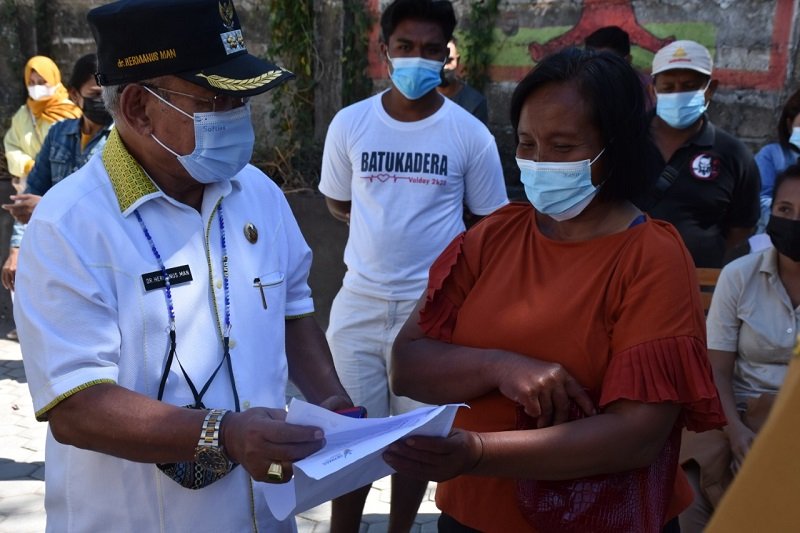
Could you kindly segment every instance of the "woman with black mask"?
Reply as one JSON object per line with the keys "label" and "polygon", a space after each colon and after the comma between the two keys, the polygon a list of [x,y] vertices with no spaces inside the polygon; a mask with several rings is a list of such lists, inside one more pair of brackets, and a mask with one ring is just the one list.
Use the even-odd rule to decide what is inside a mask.
{"label": "woman with black mask", "polygon": [[101,151],[112,125],[112,116],[106,111],[101,98],[101,89],[93,78],[97,68],[96,54],[92,53],[78,59],[73,69],[68,85],[69,98],[82,109],[81,118],[64,120],[52,125],[36,158],[36,162],[27,178],[27,182],[23,193],[11,196],[12,203],[1,205],[16,219],[11,239],[9,255],[2,269],[2,284],[6,289],[13,290],[17,264],[17,256],[26,224],[40,199],[51,187],[84,165],[96,152]]}
{"label": "woman with black mask", "polygon": [[[713,509],[712,500],[717,500],[740,467],[782,384],[797,341],[800,316],[800,165],[791,165],[777,177],[774,184],[770,217],[765,230],[774,246],[741,257],[725,266],[716,287],[707,319],[708,351],[716,383],[728,423],[723,432],[717,431],[717,456],[688,476],[695,486],[696,498],[692,507],[681,516],[681,531],[702,531]],[[721,473],[712,467],[720,464]]]}

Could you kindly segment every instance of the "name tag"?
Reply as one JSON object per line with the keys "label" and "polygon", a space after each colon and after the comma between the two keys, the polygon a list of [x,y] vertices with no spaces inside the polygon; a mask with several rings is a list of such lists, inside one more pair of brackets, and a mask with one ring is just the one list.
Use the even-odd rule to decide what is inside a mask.
{"label": "name tag", "polygon": [[[192,275],[188,265],[184,265],[168,269],[167,268],[166,272],[172,286],[192,281]],[[144,285],[145,291],[149,291],[157,289],[164,288],[166,283],[160,270],[141,275]]]}

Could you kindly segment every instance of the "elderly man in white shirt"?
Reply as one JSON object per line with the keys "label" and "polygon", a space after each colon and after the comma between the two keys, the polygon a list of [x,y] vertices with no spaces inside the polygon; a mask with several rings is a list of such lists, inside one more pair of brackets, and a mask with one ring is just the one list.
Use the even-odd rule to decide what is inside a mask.
{"label": "elderly man in white shirt", "polygon": [[117,126],[102,153],[43,197],[29,225],[21,252],[16,313],[26,372],[38,419],[50,421],[46,453],[46,506],[49,531],[292,531],[295,521],[279,523],[270,514],[259,482],[286,482],[292,477],[291,463],[320,449],[325,439],[318,428],[286,424],[284,407],[287,378],[291,378],[308,400],[334,410],[353,406],[335,373],[324,336],[311,315],[313,306],[307,280],[311,254],[280,190],[263,173],[248,164],[254,140],[247,97],[267,91],[292,77],[291,73],[248,54],[231,0],[198,0],[147,2],[123,0],[90,11],[89,21],[98,44],[99,82]]}

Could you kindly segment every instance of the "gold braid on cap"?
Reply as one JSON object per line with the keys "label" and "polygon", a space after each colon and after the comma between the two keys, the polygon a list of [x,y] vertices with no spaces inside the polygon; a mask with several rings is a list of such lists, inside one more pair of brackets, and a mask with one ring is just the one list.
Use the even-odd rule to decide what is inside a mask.
{"label": "gold braid on cap", "polygon": [[239,91],[249,90],[258,88],[273,81],[281,76],[286,71],[282,70],[272,70],[253,78],[245,79],[234,79],[213,75],[207,76],[201,73],[196,75],[206,79],[211,86],[224,90]]}

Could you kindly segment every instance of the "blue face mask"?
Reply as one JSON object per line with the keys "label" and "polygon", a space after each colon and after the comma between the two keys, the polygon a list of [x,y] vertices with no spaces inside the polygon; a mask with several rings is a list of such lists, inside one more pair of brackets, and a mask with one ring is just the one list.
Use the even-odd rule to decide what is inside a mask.
{"label": "blue face mask", "polygon": [[706,110],[708,106],[705,100],[705,94],[708,84],[703,90],[674,93],[656,94],[657,99],[656,110],[657,115],[669,125],[676,129],[686,129],[697,121]]}
{"label": "blue face mask", "polygon": [[790,136],[789,141],[790,144],[799,149],[800,149],[800,127],[794,127]]}
{"label": "blue face mask", "polygon": [[395,87],[409,100],[416,100],[433,90],[441,83],[441,73],[444,62],[424,59],[420,57],[392,58],[386,55],[392,65],[391,79]]}
{"label": "blue face mask", "polygon": [[250,103],[228,111],[188,114],[145,86],[146,89],[166,104],[194,121],[195,147],[192,153],[185,155],[177,154],[151,133],[152,138],[167,151],[173,154],[190,175],[198,182],[206,184],[228,181],[245,167],[252,157],[255,137],[250,114]]}
{"label": "blue face mask", "polygon": [[595,196],[600,188],[593,185],[591,179],[591,166],[604,152],[605,148],[592,160],[585,160],[573,162],[539,162],[517,158],[516,160],[521,172],[521,180],[524,186],[526,195],[536,210],[558,221],[569,220],[579,215],[588,205]]}

